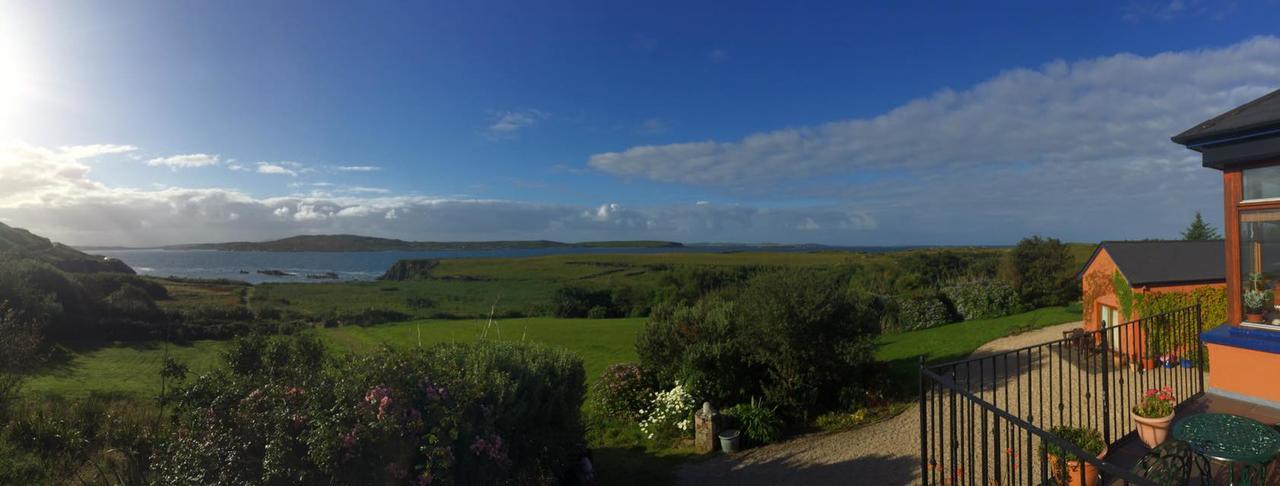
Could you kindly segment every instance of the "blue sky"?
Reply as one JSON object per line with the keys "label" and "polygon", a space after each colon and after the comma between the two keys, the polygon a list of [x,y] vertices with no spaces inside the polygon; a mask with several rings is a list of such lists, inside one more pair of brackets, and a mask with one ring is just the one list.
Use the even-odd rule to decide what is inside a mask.
{"label": "blue sky", "polygon": [[1220,222],[1220,178],[1167,138],[1199,120],[1280,87],[1280,40],[1273,38],[1279,4],[1175,2],[1008,3],[866,2],[721,3],[635,2],[23,2],[0,0],[0,144],[0,219],[75,244],[140,245],[285,237],[291,234],[349,232],[422,240],[545,238],[564,240],[655,238],[685,241],[808,242],[835,244],[1007,244],[1033,232],[1077,241],[1175,236],[1195,209]]}

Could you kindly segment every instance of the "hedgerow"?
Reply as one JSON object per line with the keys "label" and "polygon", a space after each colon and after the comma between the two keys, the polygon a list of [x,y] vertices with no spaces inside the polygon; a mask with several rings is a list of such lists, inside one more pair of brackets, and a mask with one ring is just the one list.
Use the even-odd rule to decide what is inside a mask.
{"label": "hedgerow", "polygon": [[538,484],[552,483],[583,442],[580,409],[585,388],[582,361],[564,352],[530,345],[484,343],[473,345],[452,344],[405,352],[386,349],[361,357],[330,358],[316,339],[304,337],[268,339],[255,337],[237,340],[224,355],[225,368],[197,379],[179,393],[174,410],[175,433],[157,456],[156,475],[161,484],[493,484],[497,483]]}

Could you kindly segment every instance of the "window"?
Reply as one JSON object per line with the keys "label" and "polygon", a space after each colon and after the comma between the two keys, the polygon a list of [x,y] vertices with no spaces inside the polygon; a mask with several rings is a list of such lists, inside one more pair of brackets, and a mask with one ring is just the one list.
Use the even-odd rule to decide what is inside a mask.
{"label": "window", "polygon": [[[1280,210],[1259,210],[1255,211],[1241,211],[1240,216],[1241,223],[1240,238],[1240,259],[1242,283],[1242,292],[1247,293],[1254,289],[1253,276],[1257,275],[1259,279],[1257,289],[1266,293],[1262,309],[1267,322],[1276,317],[1268,314],[1274,314],[1274,298],[1271,291],[1280,277]],[[1248,299],[1242,297],[1246,314],[1255,309],[1248,309]]]}
{"label": "window", "polygon": [[1280,198],[1280,165],[1276,165],[1243,170],[1243,199],[1248,200]]}

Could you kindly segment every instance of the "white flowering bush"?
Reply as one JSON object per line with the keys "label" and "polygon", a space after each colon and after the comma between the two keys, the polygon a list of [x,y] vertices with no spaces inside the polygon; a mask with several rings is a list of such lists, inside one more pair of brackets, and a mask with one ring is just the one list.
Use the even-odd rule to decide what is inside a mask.
{"label": "white flowering bush", "polygon": [[687,435],[693,431],[693,422],[691,416],[696,404],[693,398],[680,383],[676,383],[672,390],[655,392],[651,408],[640,410],[640,415],[644,417],[640,425],[642,432],[651,440],[672,435]]}

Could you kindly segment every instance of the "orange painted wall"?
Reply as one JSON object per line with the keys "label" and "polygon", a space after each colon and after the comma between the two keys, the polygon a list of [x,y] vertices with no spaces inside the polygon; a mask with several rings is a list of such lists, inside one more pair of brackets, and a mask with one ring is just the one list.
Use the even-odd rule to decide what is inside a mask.
{"label": "orange painted wall", "polygon": [[1102,304],[1119,309],[1119,305],[1112,282],[1112,277],[1117,268],[1114,262],[1105,250],[1101,250],[1082,274],[1082,297],[1083,327],[1087,330],[1098,330]]}
{"label": "orange painted wall", "polygon": [[1277,381],[1275,371],[1280,370],[1280,354],[1276,354],[1215,344],[1206,344],[1210,365],[1208,386],[1234,393],[1280,403],[1280,381]]}
{"label": "orange painted wall", "polygon": [[[1104,305],[1117,309],[1121,309],[1112,281],[1112,277],[1118,268],[1105,249],[1102,249],[1082,274],[1083,329],[1094,332],[1100,328],[1101,308]],[[1226,282],[1217,283],[1180,285],[1153,285],[1133,288],[1135,294],[1188,293],[1202,287],[1226,288]],[[1126,336],[1114,336],[1115,345],[1129,349],[1123,353],[1133,356],[1141,356],[1146,348],[1145,335],[1136,326],[1132,326]],[[1140,319],[1141,316],[1135,305],[1124,322]],[[1113,325],[1119,323],[1107,323]]]}

